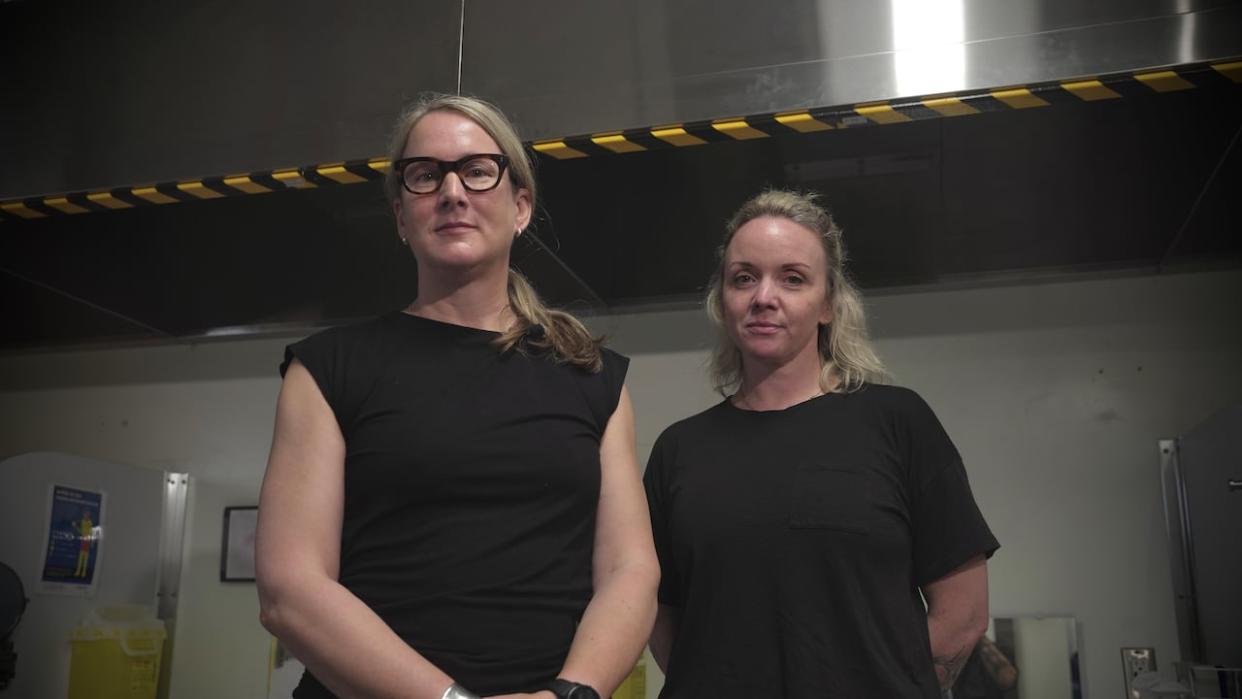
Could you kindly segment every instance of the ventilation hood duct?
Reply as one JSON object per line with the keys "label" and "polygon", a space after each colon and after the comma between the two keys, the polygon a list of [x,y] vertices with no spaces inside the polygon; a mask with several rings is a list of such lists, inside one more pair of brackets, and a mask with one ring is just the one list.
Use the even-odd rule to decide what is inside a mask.
{"label": "ventilation hood duct", "polygon": [[[1242,262],[1242,145],[1242,3],[1205,0],[1125,0],[998,3],[988,0],[794,1],[766,4],[699,0],[610,2],[474,0],[440,3],[379,2],[361,11],[329,0],[309,0],[290,18],[271,4],[241,4],[223,14],[215,3],[160,5],[125,0],[77,13],[64,4],[17,1],[0,7],[0,69],[20,102],[0,115],[0,290],[12,311],[0,333],[0,352],[66,345],[195,340],[267,333],[296,333],[401,307],[416,291],[414,262],[398,245],[373,158],[384,155],[384,132],[402,102],[424,89],[473,93],[501,103],[539,153],[542,208],[512,258],[551,302],[580,312],[694,303],[709,275],[722,221],[744,199],[770,184],[820,191],[846,230],[855,278],[868,290],[921,285],[1000,283],[1061,275],[1233,267]],[[183,50],[218,59],[176,62]]]}
{"label": "ventilation hood duct", "polygon": [[462,84],[465,91],[495,99],[519,119],[527,136],[535,139],[754,114],[919,97],[928,95],[1065,80],[1242,56],[1242,5],[1228,0],[1108,0],[1086,3],[1069,0],[997,2],[990,0],[795,0],[777,3],[639,0],[632,2],[596,3],[554,0],[513,3],[502,0],[469,0],[465,7]]}

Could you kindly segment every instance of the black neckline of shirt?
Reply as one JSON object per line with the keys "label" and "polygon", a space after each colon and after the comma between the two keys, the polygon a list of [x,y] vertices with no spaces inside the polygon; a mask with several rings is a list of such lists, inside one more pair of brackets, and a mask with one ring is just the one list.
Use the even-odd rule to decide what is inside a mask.
{"label": "black neckline of shirt", "polygon": [[783,408],[766,410],[756,410],[739,407],[732,402],[732,396],[725,397],[721,402],[724,409],[732,413],[745,415],[766,416],[776,416],[790,414],[794,412],[832,398],[847,395],[835,392],[812,396],[805,400]]}
{"label": "black neckline of shirt", "polygon": [[412,314],[401,309],[389,314],[406,320],[398,321],[411,325],[417,325],[424,329],[464,340],[469,340],[483,344],[489,343],[502,334],[500,332],[442,321]]}

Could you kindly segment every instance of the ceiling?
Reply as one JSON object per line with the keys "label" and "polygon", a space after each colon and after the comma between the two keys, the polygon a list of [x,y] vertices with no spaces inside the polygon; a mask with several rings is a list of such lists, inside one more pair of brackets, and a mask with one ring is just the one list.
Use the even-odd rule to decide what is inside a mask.
{"label": "ceiling", "polygon": [[[986,284],[1026,277],[1117,270],[1176,270],[1238,265],[1242,260],[1242,161],[1237,142],[1242,122],[1242,87],[1228,85],[1139,97],[876,126],[566,160],[539,157],[542,204],[533,230],[514,250],[514,261],[553,303],[582,311],[630,310],[692,302],[701,296],[725,220],[741,202],[767,185],[819,191],[844,229],[854,277],[866,290],[965,282]],[[0,287],[9,319],[0,332],[1,351],[289,331],[373,315],[408,304],[416,292],[416,265],[400,246],[378,182],[0,223]]]}

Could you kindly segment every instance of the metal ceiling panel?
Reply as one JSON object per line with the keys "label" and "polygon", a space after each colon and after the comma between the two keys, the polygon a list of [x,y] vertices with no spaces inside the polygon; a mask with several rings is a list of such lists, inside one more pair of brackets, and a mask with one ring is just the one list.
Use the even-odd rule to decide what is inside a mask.
{"label": "metal ceiling panel", "polygon": [[1091,4],[1057,1],[998,3],[987,0],[897,0],[862,3],[845,0],[798,0],[777,4],[642,0],[624,3],[580,3],[573,0],[534,0],[517,4],[503,0],[467,0],[463,25],[462,90],[498,101],[520,124],[525,137],[535,139],[728,117],[1050,81],[1242,56],[1242,5],[1235,1],[1110,0]]}
{"label": "metal ceiling panel", "polygon": [[0,4],[0,81],[5,85],[6,107],[0,111],[0,149],[5,161],[0,171],[0,199],[94,189],[375,156],[386,149],[388,131],[402,104],[422,90],[456,91],[458,72],[461,2],[416,2],[385,0],[361,5],[324,0],[289,3],[156,2],[149,0],[122,0],[108,3],[19,2]]}

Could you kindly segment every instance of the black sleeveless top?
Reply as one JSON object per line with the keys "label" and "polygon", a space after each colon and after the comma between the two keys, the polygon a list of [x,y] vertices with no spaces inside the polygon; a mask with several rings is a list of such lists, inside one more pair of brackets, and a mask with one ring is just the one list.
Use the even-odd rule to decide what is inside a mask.
{"label": "black sleeveless top", "polygon": [[[560,671],[581,616],[592,595],[592,555],[600,480],[599,443],[620,396],[629,359],[605,349],[603,370],[595,375],[544,356],[500,351],[490,343],[498,334],[395,312],[367,322],[322,332],[287,347],[281,375],[295,356],[309,370],[335,414],[346,443],[344,510],[339,581],[371,608],[414,649],[470,690],[484,695],[539,690]],[[293,696],[300,698],[333,696],[308,671]]]}

